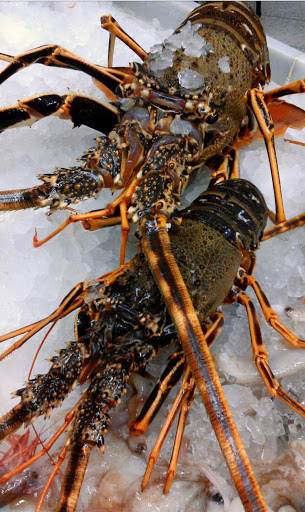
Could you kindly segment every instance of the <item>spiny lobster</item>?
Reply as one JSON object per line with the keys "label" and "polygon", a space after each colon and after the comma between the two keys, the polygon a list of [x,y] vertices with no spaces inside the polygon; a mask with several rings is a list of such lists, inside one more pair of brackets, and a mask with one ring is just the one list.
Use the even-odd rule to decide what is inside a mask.
{"label": "spiny lobster", "polygon": [[[57,512],[74,512],[91,451],[96,446],[103,449],[111,409],[119,404],[131,373],[143,369],[161,348],[177,340],[176,328],[150,271],[145,255],[141,250],[140,255],[107,276],[77,285],[64,299],[58,309],[47,318],[19,331],[23,335],[21,344],[50,322],[58,320],[79,307],[75,327],[76,341],[70,343],[51,359],[52,365],[48,373],[31,379],[14,394],[21,398],[20,403],[0,419],[0,440],[43,414],[49,415],[76,385],[89,381],[89,385],[76,405],[68,415],[65,423],[54,436],[56,438],[71,421],[66,442],[59,458],[61,462],[69,449],[69,461],[56,508]],[[181,213],[183,221],[181,226],[173,226],[170,230],[171,243],[184,280],[188,287],[208,345],[218,336],[223,324],[221,304],[240,303],[247,309],[254,360],[270,392],[305,417],[305,409],[282,388],[270,369],[254,306],[249,296],[243,292],[248,285],[253,288],[267,321],[293,345],[303,347],[305,342],[299,339],[280,322],[253,275],[255,260],[254,251],[262,238],[267,219],[267,209],[263,197],[256,187],[249,182],[239,179],[220,183],[210,188]],[[177,412],[181,411],[173,460],[170,466],[166,486],[168,491],[175,473],[176,459],[187,414],[194,398],[196,382],[190,371],[184,352],[180,350],[172,357],[164,374],[133,427],[135,432],[144,433],[173,385],[184,374],[182,387],[172,407],[170,424]],[[207,377],[210,403],[214,416],[214,428],[223,429],[223,415],[227,419],[222,441],[230,447],[232,435],[238,440],[238,452],[243,451],[243,447],[225,400],[218,400],[218,384]],[[238,478],[251,508],[260,494],[250,466],[244,468],[237,452],[235,455],[239,472]],[[160,448],[160,441],[151,456],[143,482],[146,486]],[[17,469],[22,471],[33,461],[33,457]],[[159,437],[162,443],[168,427],[164,426]],[[10,473],[0,478],[3,484],[11,475]],[[46,496],[51,480],[46,485],[42,496]],[[260,510],[266,508],[261,497]],[[213,367],[208,367],[207,372],[214,372]],[[59,462],[52,474],[59,470]]]}
{"label": "spiny lobster", "polygon": [[[163,142],[169,143],[169,148],[172,143],[175,155],[175,165],[172,167],[174,168],[178,161],[181,156],[180,171],[178,168],[178,175],[181,171],[181,177],[187,181],[187,174],[183,174],[185,170],[185,163],[187,160],[185,154],[183,154],[186,148],[188,156],[192,154],[191,148],[195,148],[195,152],[190,158],[190,163],[193,164],[193,167],[196,168],[200,159],[196,152],[198,153],[198,148],[202,143],[200,140],[200,132],[196,131],[196,130],[192,125],[188,124],[187,126],[183,125],[184,126],[183,130],[188,129],[188,135],[185,137],[181,137],[181,140],[177,146],[177,138],[174,134],[169,135],[171,132],[166,124],[167,123],[171,125],[175,122],[174,116],[171,112],[169,115],[167,111],[165,118],[164,125],[161,123],[156,127],[155,135],[160,136],[163,130],[166,134],[163,139],[158,141],[157,142],[152,151],[153,156],[157,156],[157,151],[161,150],[161,157],[166,155],[168,148],[165,148],[163,156],[162,153],[163,150],[162,143]],[[214,113],[216,109],[211,109],[209,104],[208,106],[204,103],[196,106],[196,113],[194,109],[195,107],[194,101],[198,101],[194,99],[189,103],[191,104],[189,107],[188,102],[181,100],[185,104],[179,104],[179,100],[179,98],[169,98],[167,95],[167,98],[162,97],[162,93],[155,92],[155,97],[152,91],[150,99],[155,106],[157,111],[162,110],[164,106],[170,110],[168,111],[174,110],[174,112],[177,112],[177,108],[175,110],[175,106],[179,105],[179,108],[184,109],[185,117],[187,119],[192,119],[192,115],[193,116],[198,119],[203,119],[199,116],[204,116],[205,121],[206,125],[213,124],[214,123],[215,132],[212,136],[212,143],[211,141],[207,144],[209,149],[211,149],[213,155],[213,151],[217,153],[221,150],[217,145],[213,149],[213,137],[218,138],[217,134],[221,133],[223,135],[224,132],[220,131],[222,130],[216,131],[218,122],[217,115],[219,116],[218,112]],[[136,210],[132,210],[133,204],[128,211],[128,216],[131,216],[135,221],[139,215],[139,208],[141,214],[142,205],[140,204],[144,205],[144,209],[149,207],[148,203],[147,198],[144,193],[146,186],[143,181],[140,180],[140,182],[134,181],[130,190],[137,192],[135,188],[135,185],[139,184],[140,186],[139,194],[136,193],[136,201],[134,197],[128,196],[128,194],[123,198],[127,197],[128,201],[131,197],[131,200],[135,202]],[[71,200],[71,197],[68,198],[67,201],[58,194],[59,187],[64,194],[64,189],[66,185],[62,180],[64,180],[66,175],[65,171],[57,173],[57,178],[46,177],[45,181],[49,183],[53,186],[54,182],[58,178],[55,188],[58,184],[59,186],[55,192],[55,196],[52,196],[50,206],[54,206],[58,205],[62,206]],[[24,202],[28,200],[33,203],[33,198],[36,199],[36,193],[44,195],[47,189],[43,188],[41,189],[36,189],[30,192],[21,192],[18,199],[15,203],[11,204],[12,196],[11,194],[7,194],[3,195],[3,202],[10,205],[8,209],[10,208],[14,209],[18,203],[21,207],[25,206]],[[162,192],[161,188],[154,189],[154,179],[151,179],[148,187],[147,187],[150,192],[156,191],[157,196],[152,199],[152,202],[155,203],[159,201],[162,201],[158,204],[164,207],[170,212],[174,211],[175,203],[171,197],[169,199],[169,204],[166,203],[168,197],[163,198],[157,197],[160,192],[162,197]],[[125,118],[126,123],[131,122],[130,126],[135,125],[138,120],[137,116],[139,116],[142,125],[151,121],[151,119],[147,118],[147,114],[141,110],[142,106],[135,108],[132,112],[132,117],[128,119],[128,113]],[[24,108],[16,108],[14,112],[9,114],[12,118],[18,111],[22,110],[21,116],[27,118],[27,114],[29,113],[29,107],[31,110],[31,114],[34,107],[34,111],[37,105],[37,98],[30,100],[24,104]],[[166,184],[166,188],[169,184],[169,189],[173,184],[171,181],[173,177],[170,170],[165,171],[165,180],[163,175],[157,175],[157,179],[160,179],[160,183]],[[96,154],[93,150],[86,159],[86,163],[90,167],[94,167],[96,160]],[[236,128],[234,127],[234,123],[232,123],[232,133],[229,134],[230,136],[227,140],[225,136],[222,141],[224,147],[228,142],[232,139],[232,135],[233,131],[236,132]],[[112,210],[108,209],[107,212],[104,211],[103,216],[105,217],[106,214],[111,213],[111,215],[115,217],[114,222],[116,222],[118,218]],[[130,170],[125,167],[126,175],[124,171],[124,175],[127,181],[128,178],[128,173]],[[178,185],[178,189],[174,192],[180,194],[182,181]],[[148,125],[148,131],[144,134],[148,139],[151,134],[149,131],[150,129]],[[237,125],[239,126],[242,119],[246,115],[244,110],[242,117],[238,121]],[[257,69],[258,73],[256,77],[259,82],[258,76],[260,72],[264,73],[263,69]],[[127,153],[126,160],[131,159],[131,153]],[[120,183],[118,178],[115,184],[124,185],[126,183]],[[93,215],[88,217],[92,228],[92,223],[91,218],[95,216]],[[101,144],[106,143],[106,146],[108,142],[104,139],[99,143]],[[134,134],[125,134],[128,140],[129,135],[133,138]],[[228,13],[230,10],[229,6],[233,4],[226,4]],[[76,97],[75,104],[77,104],[77,101],[83,101]],[[281,214],[278,213],[278,219],[282,220]],[[132,163],[133,167],[138,160],[134,160]],[[145,96],[146,92],[144,90],[143,94],[144,100],[145,104]],[[106,169],[109,162],[104,161]],[[76,170],[73,170],[69,173],[74,177],[73,172]],[[219,172],[214,175],[219,179]],[[136,96],[139,92],[138,90],[135,90],[135,94]],[[77,187],[75,187],[75,191],[80,190],[77,185]],[[78,200],[77,192],[74,199]],[[145,196],[145,200],[142,200],[141,195],[142,193],[144,198]],[[220,121],[224,122],[226,120],[224,115],[224,118]],[[160,159],[160,165],[163,165],[162,159]],[[119,204],[122,204],[122,209],[124,209],[124,202]],[[218,94],[214,94],[214,98],[215,100]],[[181,123],[179,128],[179,122],[178,125],[178,130],[181,129]],[[204,160],[210,153],[201,159]],[[73,108],[70,108],[70,114],[73,110]],[[8,118],[6,115],[5,119],[6,123]],[[265,73],[268,74],[266,66]],[[72,98],[68,98],[68,104],[71,99]],[[161,148],[158,147],[158,144],[161,144]],[[116,152],[114,151],[113,155],[116,156]],[[177,129],[172,126],[172,130]],[[77,178],[78,174],[75,174],[75,178]],[[256,85],[255,80],[252,84]],[[227,106],[231,105],[228,101]],[[62,110],[66,113],[67,109]],[[51,100],[49,96],[47,101]],[[174,83],[173,88],[177,85]],[[7,115],[7,110],[6,112],[2,112]],[[183,68],[182,71],[180,69],[181,74],[183,72]],[[165,101],[165,105],[161,102]],[[69,105],[67,104],[64,105],[69,107]],[[140,90],[140,95],[140,97],[142,93]],[[270,94],[268,98],[272,97]],[[139,100],[140,104],[141,106],[141,100]],[[140,76],[141,72],[137,75]],[[245,87],[248,89],[250,86]],[[69,108],[68,109],[68,116],[69,114]],[[147,78],[146,74],[144,78]],[[155,87],[152,85],[152,89]],[[190,109],[189,113],[187,109]],[[113,115],[113,110],[111,110],[111,111]],[[181,147],[178,147],[180,143]],[[155,163],[159,163],[156,160]],[[169,170],[171,167],[169,164]],[[62,198],[63,202],[60,202]],[[135,65],[135,70],[137,67]],[[63,106],[61,104],[60,108]],[[85,110],[85,115],[87,111]],[[118,154],[117,157],[121,155]],[[140,176],[138,174],[137,178]],[[59,203],[57,202],[59,198]],[[149,224],[147,222],[146,226]],[[235,118],[234,122],[235,121],[237,122]],[[116,142],[113,144],[116,145]],[[187,149],[186,147],[185,144],[187,145]],[[139,149],[139,146],[136,147]],[[136,156],[139,157],[139,154]],[[149,235],[152,233],[148,233]],[[149,249],[147,252],[149,253]],[[107,182],[107,175],[106,180]],[[185,73],[184,75],[185,79]],[[54,100],[54,98],[51,99]],[[35,113],[34,116],[35,119]],[[133,140],[134,143],[134,137]],[[126,230],[126,224],[125,227]],[[144,234],[145,237],[145,231]]]}

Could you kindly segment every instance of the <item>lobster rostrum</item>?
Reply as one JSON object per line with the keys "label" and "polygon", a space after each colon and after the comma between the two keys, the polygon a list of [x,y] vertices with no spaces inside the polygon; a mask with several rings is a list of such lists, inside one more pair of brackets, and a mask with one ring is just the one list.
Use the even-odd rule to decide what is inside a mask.
{"label": "lobster rostrum", "polygon": [[[143,369],[161,348],[178,341],[176,327],[171,318],[167,307],[148,266],[145,255],[142,250],[132,261],[106,276],[77,285],[65,298],[57,310],[47,318],[23,329],[24,337],[16,343],[23,343],[48,323],[66,315],[74,309],[79,308],[75,325],[76,341],[70,342],[51,359],[52,365],[48,373],[34,377],[14,394],[20,397],[20,403],[0,419],[0,435],[1,439],[44,414],[49,415],[76,385],[88,381],[89,385],[48,446],[53,442],[69,423],[68,436],[60,457],[70,450],[69,460],[56,511],[74,511],[91,451],[96,446],[103,450],[104,436],[110,419],[109,411],[119,404],[131,373]],[[268,365],[268,357],[260,332],[260,328],[253,303],[244,291],[247,286],[253,287],[267,321],[296,347],[304,344],[280,322],[254,277],[255,255],[267,221],[267,209],[263,197],[256,187],[248,181],[238,179],[220,183],[210,188],[182,212],[183,222],[181,226],[173,225],[170,231],[170,244],[190,293],[209,346],[215,340],[223,325],[222,303],[241,303],[247,310],[251,334],[254,360],[270,392],[305,417],[305,410],[295,399],[282,389]],[[157,387],[152,393],[133,427],[136,433],[144,433],[173,385],[184,374],[182,387],[172,407],[170,423],[180,410],[180,417],[175,448],[178,453],[187,413],[193,401],[196,384],[189,370],[184,352],[179,349],[172,357]],[[238,472],[239,492],[248,510],[267,510],[250,467],[244,465],[242,445],[226,404],[218,394],[217,384],[207,376],[210,406],[213,411],[214,429],[219,429],[232,454]],[[143,482],[146,485],[160,449],[160,442],[152,453]],[[0,478],[3,484],[13,475],[31,465],[32,457],[18,468]],[[176,458],[169,468],[166,484],[167,491],[174,477]],[[163,429],[160,434],[162,443],[166,434]],[[237,453],[232,440],[237,439]],[[45,497],[50,482],[42,492]],[[194,262],[194,250],[198,257]],[[212,372],[213,367],[203,371]]]}
{"label": "lobster rostrum", "polygon": [[[98,146],[83,157],[85,162],[82,167],[59,171],[52,175],[43,177],[44,185],[32,189],[2,193],[2,209],[48,206],[52,209],[63,207],[95,194],[105,186],[124,189],[121,195],[103,211],[82,216],[72,215],[64,225],[81,219],[90,228],[122,222],[124,233],[128,231],[128,219],[138,222],[144,250],[168,306],[208,411],[213,415],[207,390],[207,382],[212,378],[218,402],[225,414],[225,423],[218,425],[218,435],[230,465],[239,493],[247,510],[266,510],[252,475],[247,481],[250,472],[248,462],[242,449],[238,451],[240,441],[234,429],[233,446],[225,446],[223,432],[226,424],[232,425],[220,388],[200,325],[177,266],[171,253],[166,222],[177,215],[175,210],[190,173],[205,161],[224,151],[221,167],[214,171],[215,180],[221,179],[235,143],[240,145],[241,135],[238,131],[251,105],[259,122],[263,119],[262,130],[267,142],[272,168],[276,170],[272,128],[264,101],[264,95],[255,90],[244,99],[245,93],[268,79],[269,73],[264,35],[258,21],[247,7],[231,3],[212,3],[195,10],[177,32],[182,33],[184,26],[206,40],[203,45],[207,60],[212,62],[217,38],[224,39],[222,45],[232,44],[234,49],[230,76],[237,77],[243,62],[244,67],[235,90],[242,91],[239,97],[234,96],[235,106],[231,113],[228,93],[232,91],[232,85],[223,88],[222,81],[229,78],[217,61],[218,68],[210,82],[200,81],[191,64],[196,55],[188,55],[178,47],[171,52],[177,68],[172,72],[168,68],[158,78],[160,72],[155,55],[148,55],[123,33],[111,18],[103,19],[103,26],[130,44],[144,60],[143,66],[136,64],[130,70],[89,66],[69,52],[51,45],[30,51],[16,58],[5,56],[11,62],[2,74],[2,81],[20,68],[33,62],[71,67],[84,70],[94,77],[113,103],[110,107],[79,97],[48,95],[28,99],[16,106],[2,111],[3,129],[21,122],[29,123],[42,116],[55,113],[60,116],[68,116],[77,124],[87,124],[109,134],[98,141]],[[282,231],[287,227],[282,208],[277,205],[276,218]],[[265,96],[270,102],[286,92],[282,90]],[[279,184],[275,172],[274,176],[277,204],[280,200]],[[289,228],[305,221],[303,216],[289,223]],[[187,85],[189,80],[189,69],[197,87]],[[232,463],[232,450],[241,458]],[[254,40],[248,37],[254,30]],[[239,29],[237,38],[234,22]],[[240,28],[245,22],[248,30]],[[209,375],[202,375],[207,367]],[[218,28],[225,26],[223,34]],[[245,479],[240,484],[240,475]],[[165,57],[161,49],[161,60]],[[194,31],[194,24],[200,27]],[[233,145],[227,150],[230,141]]]}

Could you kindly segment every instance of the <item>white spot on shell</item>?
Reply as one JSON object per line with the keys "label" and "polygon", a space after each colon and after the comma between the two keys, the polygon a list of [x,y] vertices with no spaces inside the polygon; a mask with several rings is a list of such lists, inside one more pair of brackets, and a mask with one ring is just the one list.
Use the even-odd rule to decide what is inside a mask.
{"label": "white spot on shell", "polygon": [[259,200],[255,195],[251,194],[249,195],[251,196],[249,196],[251,200],[256,202],[259,203],[260,201]]}
{"label": "white spot on shell", "polygon": [[242,213],[239,213],[238,216],[239,219],[247,223],[248,221],[248,219],[243,216]]}
{"label": "white spot on shell", "polygon": [[253,33],[250,28],[249,28],[247,24],[243,23],[244,28],[252,35]]}

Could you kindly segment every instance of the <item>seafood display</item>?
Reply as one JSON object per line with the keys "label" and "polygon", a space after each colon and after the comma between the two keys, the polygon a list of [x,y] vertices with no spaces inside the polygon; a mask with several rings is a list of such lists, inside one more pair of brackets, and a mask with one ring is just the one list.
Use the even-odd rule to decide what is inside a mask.
{"label": "seafood display", "polygon": [[[93,233],[85,233],[86,237],[86,241],[88,240],[89,246],[90,248],[88,252],[88,245],[86,248],[86,242],[80,242],[83,246],[84,249],[86,253],[90,253],[95,252],[91,249],[93,248],[94,250],[94,245],[98,246],[99,242],[100,234],[102,232],[97,232]],[[41,248],[38,250],[43,252],[41,252],[41,257],[44,257],[45,251],[49,252],[50,248],[50,247],[53,243],[56,244],[55,249],[53,250],[57,251],[59,247],[63,247],[62,242],[57,245],[57,240],[55,239],[46,244]],[[61,248],[59,253],[57,252],[56,259],[56,263],[54,269],[54,273],[52,272],[53,276],[54,274],[54,279],[58,280],[59,283],[60,279],[57,274],[58,267],[60,266],[60,253],[63,250]],[[163,135],[164,139],[162,139],[162,143],[166,141],[169,145],[169,147],[173,146],[173,142],[174,142],[174,146],[177,142],[175,139],[175,135],[171,134],[173,135]],[[108,259],[108,268],[102,269],[100,265],[99,268],[99,272],[101,273],[108,270],[110,271],[113,267],[117,265],[117,263],[115,264],[113,260],[113,255],[110,260],[109,262],[109,256]],[[109,234],[110,238],[116,237],[117,239],[118,244],[119,244],[120,232],[116,229],[118,228],[111,227],[110,229],[110,233],[115,233],[113,234]],[[43,220],[39,221],[39,226],[37,223],[36,226],[38,229],[38,237],[39,237],[41,230],[42,228],[43,230],[43,225],[45,226],[46,219],[41,217],[41,211],[40,214],[40,218]],[[130,219],[135,220],[139,217],[139,211],[132,211],[133,205],[131,205],[131,210],[129,211]],[[86,162],[92,161],[93,162],[95,156],[96,156],[94,152],[96,150],[92,150],[94,151],[89,152],[85,159]],[[39,219],[38,218],[37,214],[39,214],[39,212],[28,211],[26,212],[21,212],[22,216],[26,215],[26,218],[30,218],[27,214],[35,215],[35,219]],[[171,153],[171,158],[176,158],[179,160],[179,156],[181,149],[178,144],[177,148],[177,152],[176,149],[172,155]],[[222,371],[233,378],[233,376],[231,373],[231,366],[229,370],[223,368],[223,361],[219,363]],[[72,246],[68,244],[68,253],[73,259],[73,246]],[[193,138],[194,139],[195,141],[197,136],[197,144],[200,138],[199,136],[195,134],[195,140],[194,137],[194,133],[193,135],[190,131],[189,134],[189,138]],[[255,181],[255,179],[260,179],[259,178],[259,173],[257,173],[254,179],[249,170],[250,175],[249,178],[251,181]],[[196,149],[195,152],[192,157],[194,159],[194,163],[195,163],[194,167],[196,167],[199,160],[196,160]],[[56,223],[58,226],[58,222],[54,221],[52,218],[53,216],[48,219],[49,220],[50,220],[54,227],[55,229],[56,227]],[[19,325],[23,325],[22,321],[16,325],[16,321],[14,321],[14,325],[11,321],[10,326],[11,329],[13,324],[16,328]],[[273,239],[275,240],[263,242],[265,245],[273,243],[277,243],[277,239]],[[167,120],[170,116],[170,122],[172,125],[174,117],[171,113],[169,117],[167,114],[166,118]],[[184,156],[180,163],[181,167],[185,166],[186,161]],[[27,258],[27,257],[23,248],[22,247],[22,252],[24,257],[24,261],[26,264]],[[151,155],[154,155],[154,151],[155,151],[159,150],[157,144],[151,153]],[[104,192],[100,195],[103,195],[103,199],[102,204],[105,205],[105,199]],[[213,113],[210,109],[205,115],[209,114],[209,116],[213,115]],[[215,176],[215,180],[217,181],[220,175],[216,173],[214,176]],[[297,210],[296,213],[292,213],[291,216],[293,216],[297,215],[300,211],[301,210]],[[165,123],[163,127],[162,125],[162,131],[163,129],[165,134],[166,132],[166,128]],[[66,237],[65,236],[65,233],[63,233],[59,235],[58,240],[60,236],[62,238]],[[182,138],[183,144],[184,144],[187,137],[183,136]],[[133,117],[132,120],[133,123],[136,123],[137,121],[135,117]],[[69,273],[70,272],[69,265],[70,267],[69,262],[66,267]],[[141,193],[138,197],[138,200],[141,204]],[[64,339],[71,339],[71,334],[70,334]],[[149,128],[147,128],[148,131],[146,132],[149,140]],[[205,189],[209,181],[207,181],[205,185],[202,185]],[[99,261],[101,257],[103,260],[103,254],[101,251]],[[126,117],[125,118],[126,122],[130,122],[130,120],[128,120],[128,116]],[[45,122],[41,120],[39,124],[38,122],[35,127],[36,128],[40,123]],[[40,163],[40,168],[42,165],[42,159],[38,162]],[[60,206],[68,205],[68,203],[63,203],[65,204],[60,204]],[[14,215],[15,219],[16,220],[16,215],[18,214],[9,214],[12,216]],[[92,258],[92,254],[89,254],[89,260]],[[5,221],[9,216],[10,215],[5,216],[4,214]],[[211,126],[215,123],[217,123],[217,120],[212,123],[211,122]],[[96,209],[95,203],[92,207],[92,208]],[[289,237],[289,238],[294,236],[293,232]],[[61,341],[63,341],[62,334],[59,336],[61,337]],[[32,339],[31,341],[27,343],[27,347],[30,342],[32,345]],[[47,352],[49,355],[50,351],[48,347]],[[5,136],[7,132],[7,131],[1,135]],[[246,160],[246,154],[247,152],[245,150],[245,162]],[[48,292],[46,289],[45,291],[48,297]],[[66,231],[67,231],[72,228],[70,226]],[[77,250],[75,246],[74,252],[78,251]],[[161,125],[157,129],[161,130]],[[98,142],[98,144],[103,144],[103,142]],[[196,144],[193,144],[193,148],[195,148]],[[269,171],[267,166],[267,172],[269,175]],[[77,232],[80,232],[80,230],[76,228]],[[160,96],[159,99],[153,101],[160,101]],[[49,71],[49,68],[43,71]],[[266,168],[264,171],[266,177]],[[52,205],[50,203],[50,207],[51,206],[55,204],[53,202]],[[74,285],[77,280],[74,279]],[[248,421],[249,426],[252,423]],[[31,65],[31,69],[35,68]],[[42,171],[42,169],[41,168],[40,171],[40,175]],[[183,178],[182,180],[182,188],[183,186]],[[173,210],[169,210],[169,214],[171,211],[175,211]],[[50,307],[49,306],[48,311],[49,312],[50,311]],[[30,321],[34,321],[32,317]],[[13,77],[11,77],[10,80],[13,80]],[[140,135],[145,136],[145,133]],[[63,170],[59,171],[62,172],[66,172]],[[62,346],[62,343],[57,343]],[[37,66],[41,68],[44,66]],[[88,209],[87,205],[86,207],[86,211]],[[90,218],[89,220],[89,224],[91,222]],[[62,276],[65,272],[63,270]],[[80,279],[78,280],[83,280],[83,277]],[[224,63],[224,69],[227,69],[225,68],[225,64]],[[265,191],[263,190],[264,195],[265,195]],[[169,108],[168,104],[166,108]],[[21,133],[24,130],[20,130]],[[228,143],[224,142],[224,145]],[[56,164],[58,164],[58,158]],[[131,248],[130,250],[129,248],[130,252],[132,252]],[[106,253],[106,259],[107,257],[107,251]],[[2,85],[4,86],[5,81]],[[262,188],[261,184],[259,187]],[[22,185],[23,187],[27,185]],[[45,312],[42,316],[46,314]],[[60,176],[60,173],[57,175]],[[170,100],[166,100],[167,102]],[[209,124],[207,120],[206,122]],[[208,176],[208,172],[207,170],[207,174]],[[29,241],[29,245],[30,247],[30,243]],[[116,252],[117,256],[118,252]],[[92,272],[91,270],[91,274],[92,276]],[[38,303],[38,299],[36,299],[37,301]],[[24,349],[20,349],[21,351]],[[16,353],[13,357],[15,357]],[[118,179],[117,184],[119,181]],[[111,215],[113,216],[112,212]],[[56,213],[54,216],[57,215]],[[88,263],[84,263],[87,264],[88,266]],[[48,340],[47,345],[49,342]],[[225,73],[225,71],[222,72]],[[140,140],[142,140],[141,137]],[[118,149],[115,150],[118,151]],[[62,284],[59,285],[62,286]],[[45,135],[44,138],[46,137]],[[69,162],[68,165],[69,167]],[[68,164],[63,164],[66,165]],[[125,169],[126,171],[126,166]],[[161,203],[164,204],[166,203]],[[59,218],[58,216],[57,219]],[[101,235],[104,236],[106,235]],[[57,297],[58,299],[58,294]],[[27,349],[30,350],[32,349]],[[229,374],[227,373],[230,372]],[[215,495],[217,494],[216,492]]]}

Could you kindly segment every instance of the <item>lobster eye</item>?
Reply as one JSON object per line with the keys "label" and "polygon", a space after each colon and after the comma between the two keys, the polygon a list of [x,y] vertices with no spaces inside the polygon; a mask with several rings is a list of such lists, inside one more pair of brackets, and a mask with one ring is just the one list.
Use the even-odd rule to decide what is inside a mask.
{"label": "lobster eye", "polygon": [[215,109],[213,110],[212,110],[207,114],[205,118],[205,122],[209,124],[214,124],[218,119],[218,113]]}

